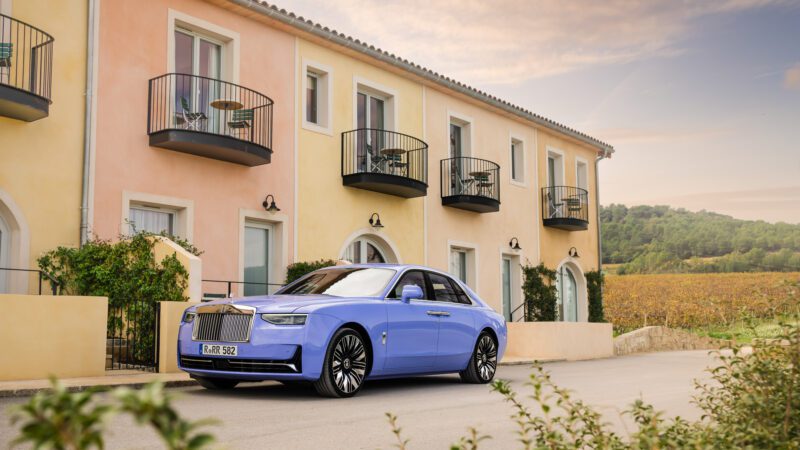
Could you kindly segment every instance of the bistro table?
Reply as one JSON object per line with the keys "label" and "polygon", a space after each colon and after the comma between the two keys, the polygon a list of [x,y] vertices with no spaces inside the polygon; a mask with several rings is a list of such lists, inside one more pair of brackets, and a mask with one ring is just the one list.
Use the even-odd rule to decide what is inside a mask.
{"label": "bistro table", "polygon": [[395,173],[396,169],[406,166],[406,164],[401,162],[402,155],[407,153],[407,151],[401,148],[385,148],[380,151],[381,155],[391,162],[390,163],[392,174],[396,175],[398,173]]}
{"label": "bistro table", "polygon": [[490,191],[494,183],[489,181],[491,173],[487,171],[473,171],[468,174],[475,179],[479,188],[479,194],[484,196],[484,191]]}
{"label": "bistro table", "polygon": [[242,109],[244,105],[240,102],[236,100],[232,99],[220,98],[221,99],[216,99],[210,102],[209,105],[214,108],[225,112],[225,119],[224,124],[227,128],[228,120],[228,112],[231,111]]}

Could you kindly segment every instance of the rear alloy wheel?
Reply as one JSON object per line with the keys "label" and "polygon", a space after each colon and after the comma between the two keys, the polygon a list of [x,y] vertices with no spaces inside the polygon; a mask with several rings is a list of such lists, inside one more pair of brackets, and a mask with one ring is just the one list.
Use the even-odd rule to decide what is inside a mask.
{"label": "rear alloy wheel", "polygon": [[198,377],[194,377],[199,384],[203,387],[210,390],[222,390],[233,389],[237,384],[238,386],[239,381],[230,379],[218,378]]}
{"label": "rear alloy wheel", "polygon": [[497,364],[497,344],[492,336],[486,332],[482,332],[478,339],[467,369],[459,373],[461,380],[468,383],[483,384],[491,382],[495,375]]}
{"label": "rear alloy wheel", "polygon": [[368,359],[368,351],[360,334],[349,328],[343,328],[334,335],[330,342],[326,353],[321,376],[313,385],[320,395],[328,397],[352,397],[360,390],[366,374]]}

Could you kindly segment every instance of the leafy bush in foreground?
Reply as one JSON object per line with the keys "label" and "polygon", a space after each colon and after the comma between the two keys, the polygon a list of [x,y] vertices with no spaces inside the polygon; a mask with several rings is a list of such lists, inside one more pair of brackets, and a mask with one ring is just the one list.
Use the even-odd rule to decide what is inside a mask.
{"label": "leafy bush in foreground", "polygon": [[[536,365],[527,385],[532,389],[533,408],[526,405],[506,381],[496,380],[491,387],[513,406],[512,419],[517,423],[520,447],[524,449],[660,449],[664,448],[697,449],[800,449],[800,325],[795,321],[793,325],[784,325],[779,339],[756,341],[750,354],[740,347],[718,353],[721,364],[710,371],[713,379],[710,383],[698,383],[699,394],[694,401],[704,412],[702,420],[689,422],[680,418],[666,419],[650,405],[638,399],[625,413],[633,419],[636,429],[626,437],[609,430],[598,412],[555,384],[541,366]],[[476,450],[480,442],[487,437],[470,428],[470,434],[450,448]],[[396,417],[387,413],[401,449],[406,449],[409,441],[401,436]]]}
{"label": "leafy bush in foreground", "polygon": [[286,285],[292,282],[306,274],[322,268],[336,265],[336,261],[328,259],[329,260],[321,259],[320,260],[308,262],[298,262],[288,265],[287,268]]}

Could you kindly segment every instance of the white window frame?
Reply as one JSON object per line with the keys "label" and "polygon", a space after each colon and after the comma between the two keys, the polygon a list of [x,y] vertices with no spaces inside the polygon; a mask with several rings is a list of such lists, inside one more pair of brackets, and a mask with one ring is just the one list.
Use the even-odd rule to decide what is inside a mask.
{"label": "white window frame", "polygon": [[236,32],[182,12],[168,9],[168,25],[167,29],[168,35],[167,67],[169,73],[173,73],[175,69],[175,30],[188,31],[221,45],[220,60],[220,79],[239,85],[240,47],[240,34]]}
{"label": "white window frame", "polygon": [[474,139],[474,122],[473,118],[455,111],[449,110],[447,112],[446,132],[447,136],[447,150],[448,158],[452,158],[455,156],[450,153],[451,131],[451,123],[461,127],[462,131],[461,141],[462,151],[462,157],[473,157],[472,146]]}
{"label": "white window frame", "polygon": [[[254,220],[246,217],[241,231],[244,241],[246,232],[245,229],[246,227],[263,229],[268,231],[268,236],[267,245],[268,249],[267,264],[267,283],[278,284],[282,284],[283,279],[277,280],[272,279],[274,275],[275,257],[274,245],[275,237],[275,228],[272,223],[258,220]],[[245,282],[244,275],[245,277],[244,245],[242,247],[242,275],[241,280]],[[241,294],[244,295],[244,289],[246,285],[242,283],[242,290]],[[269,284],[267,287],[267,294],[271,293]]]}
{"label": "white window frame", "polygon": [[[329,66],[310,60],[304,58],[302,61],[302,89],[301,93],[302,127],[307,130],[332,136],[333,108],[333,69]],[[307,89],[308,75],[312,75],[317,78],[317,115],[318,123],[315,123],[307,121],[307,103],[306,99],[307,93]]]}
{"label": "white window frame", "polygon": [[[171,216],[171,226],[172,230],[167,230],[168,234],[176,235],[177,225],[179,222],[178,216],[179,210],[167,207],[155,206],[148,204],[141,204],[137,202],[132,202],[129,206],[129,217],[131,209],[136,209],[142,211],[148,211],[167,214]],[[133,232],[133,229],[129,228],[129,232]],[[138,233],[144,230],[137,229]],[[136,227],[135,223],[132,224]]]}
{"label": "white window frame", "polygon": [[[270,239],[270,248],[271,256],[268,282],[273,283],[282,283],[286,278],[286,268],[289,263],[288,252],[289,252],[288,231],[289,217],[281,213],[272,213],[261,210],[239,209],[238,242],[238,280],[244,280],[244,254],[245,226],[262,226],[271,228]],[[242,294],[244,290],[239,287],[235,288],[237,294]]]}
{"label": "white window frame", "polygon": [[397,91],[394,89],[361,77],[353,75],[353,94],[352,98],[353,116],[353,129],[358,128],[358,94],[363,93],[380,99],[384,101],[384,129],[388,131],[397,131],[398,127],[398,115],[397,111],[399,100]]}
{"label": "white window frame", "polygon": [[[522,290],[522,271],[521,267],[522,255],[518,253],[510,253],[501,248],[500,253],[500,278],[499,276],[500,309],[504,318],[505,316],[505,311],[502,298],[503,288],[503,259],[509,259],[511,263],[510,283],[511,295],[511,300],[510,304],[511,310],[509,313],[513,312],[515,308],[522,304],[523,299]],[[511,317],[511,321],[515,321],[518,317]]]}
{"label": "white window frame", "polygon": [[[576,157],[575,168],[575,187],[585,189],[588,193],[589,187],[589,168],[588,161],[581,157]],[[581,186],[580,181],[580,176],[581,168],[582,166],[585,174],[585,186]]]}
{"label": "white window frame", "polygon": [[[521,187],[527,187],[527,161],[526,148],[527,146],[525,141],[521,136],[511,133],[509,137],[509,180],[510,184]],[[521,155],[520,167],[516,168],[521,172],[521,178],[516,179],[513,177],[514,157],[514,153],[511,148],[516,144],[519,144]]]}
{"label": "white window frame", "polygon": [[[560,177],[555,177],[555,186],[564,186],[566,183],[565,175],[566,177],[565,166],[565,154],[562,150],[552,147],[548,146],[546,149],[546,157],[555,156],[557,159],[557,163],[560,159]],[[549,163],[546,158],[546,172],[545,187],[550,187],[550,167]]]}
{"label": "white window frame", "polygon": [[[467,280],[463,282],[476,292],[478,291],[479,258],[478,251],[478,245],[473,243],[452,240],[448,240],[447,245],[447,256],[448,260],[447,269],[448,274],[452,265],[452,251],[466,251]],[[457,275],[449,274],[455,278],[459,278]]]}
{"label": "white window frame", "polygon": [[194,202],[191,200],[138,192],[123,191],[122,200],[122,218],[120,228],[120,234],[126,235],[130,233],[130,207],[143,208],[154,208],[157,210],[167,210],[175,214],[173,222],[173,234],[176,236],[186,240],[192,242],[193,234]]}

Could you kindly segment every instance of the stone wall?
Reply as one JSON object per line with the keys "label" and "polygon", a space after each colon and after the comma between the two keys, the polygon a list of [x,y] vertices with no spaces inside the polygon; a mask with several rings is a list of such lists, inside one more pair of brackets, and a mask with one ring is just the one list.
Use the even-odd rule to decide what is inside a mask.
{"label": "stone wall", "polygon": [[660,351],[718,349],[725,345],[728,341],[699,336],[687,331],[659,326],[648,326],[624,334],[614,338],[614,352],[616,356],[635,353]]}

